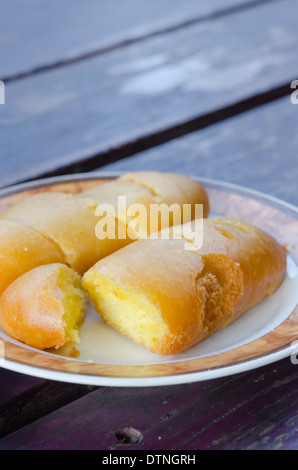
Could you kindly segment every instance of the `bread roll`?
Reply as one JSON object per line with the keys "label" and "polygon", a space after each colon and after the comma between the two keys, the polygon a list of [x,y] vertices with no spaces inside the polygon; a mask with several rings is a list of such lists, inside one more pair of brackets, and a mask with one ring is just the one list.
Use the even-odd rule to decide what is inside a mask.
{"label": "bread roll", "polygon": [[[62,261],[71,267],[81,275],[97,261],[108,254],[112,253],[110,240],[100,240],[96,237],[95,228],[97,220],[95,216],[95,210],[98,202],[83,198],[79,198],[74,195],[63,193],[46,192],[35,194],[25,199],[9,209],[2,215],[2,219],[14,221],[25,226],[30,227],[52,242],[61,253]],[[112,240],[114,249],[116,250],[125,245],[123,240]]]}
{"label": "bread roll", "polygon": [[39,349],[52,348],[58,348],[70,342],[79,342],[78,327],[83,321],[87,310],[88,302],[86,294],[82,287],[80,276],[64,264],[56,263],[38,267],[24,274],[11,283],[0,298],[0,325],[9,336],[26,344]]}
{"label": "bread roll", "polygon": [[77,195],[92,200],[97,201],[97,203],[108,203],[117,208],[118,201],[118,197],[125,195],[127,200],[127,204],[131,204],[139,202],[143,202],[145,204],[152,203],[156,202],[150,191],[143,187],[138,184],[128,181],[122,180],[120,177],[116,179],[107,183],[104,183],[82,192]]}
{"label": "bread roll", "polygon": [[152,352],[167,355],[181,352],[209,336],[214,331],[226,326],[233,320],[276,290],[283,280],[286,269],[286,252],[272,236],[257,228],[241,222],[223,219],[205,219],[203,226],[203,246],[199,249],[187,250],[185,246],[189,242],[182,237],[175,239],[176,226],[171,231],[171,239],[139,240],[98,262],[83,276],[83,285],[87,290],[97,311],[107,323],[136,342],[149,348]]}
{"label": "bread roll", "polygon": [[[179,224],[189,221],[195,218],[196,214],[196,205],[202,204],[203,208],[203,216],[207,217],[209,213],[209,201],[207,193],[202,184],[184,175],[151,171],[129,173],[121,176],[113,182],[97,187],[81,193],[81,196],[88,197],[96,200],[100,203],[108,203],[116,207],[119,196],[125,195],[127,199],[127,206],[135,204],[141,204],[145,207],[147,214],[144,230],[140,230],[141,234],[149,234],[175,224],[177,220]],[[164,218],[161,216],[155,220],[152,215],[150,222],[150,209],[151,205],[155,206],[160,205],[166,205],[171,209],[170,212],[166,213]],[[118,214],[117,219],[119,223],[129,224],[133,217],[127,217],[127,214]],[[189,205],[189,208],[185,209],[185,205]],[[138,238],[138,234],[135,234],[135,238]]]}
{"label": "bread roll", "polygon": [[[128,232],[128,227],[132,217],[128,217],[123,213],[117,214],[118,196],[127,196],[127,205],[134,204],[142,204],[149,213],[150,206],[157,202],[175,202],[180,207],[187,203],[192,204],[191,218],[194,213],[194,204],[204,204],[206,214],[208,214],[209,207],[208,196],[201,184],[185,176],[154,172],[136,173],[138,181],[134,181],[134,174],[123,176],[113,181],[102,184],[88,191],[76,195],[54,192],[39,193],[28,197],[9,209],[1,215],[0,219],[13,221],[33,229],[53,244],[60,253],[61,257],[60,261],[65,263],[81,275],[99,260],[128,244],[135,240],[140,234],[135,231]],[[99,239],[96,229],[99,220],[95,213],[99,204],[109,204],[115,208],[115,214],[110,216],[110,220],[115,223],[115,237]],[[158,230],[173,223],[172,219],[168,218],[165,224],[158,224],[154,230]],[[125,234],[122,238],[117,236],[120,227]],[[153,189],[148,189],[150,181]],[[0,254],[2,249],[0,239]]]}
{"label": "bread roll", "polygon": [[[97,205],[104,204],[108,204],[115,209],[114,217],[118,228],[127,240],[127,244],[129,240],[128,226],[133,217],[129,215],[127,210],[121,210],[120,206],[121,202],[119,198],[125,197],[124,203],[127,208],[134,204],[142,204],[148,214],[145,220],[146,227],[141,227],[147,235],[150,230],[150,208],[151,204],[156,204],[156,200],[152,195],[150,191],[136,183],[129,181],[125,181],[119,178],[108,183],[97,186],[79,194],[78,196],[81,197],[87,198],[92,201],[97,201]],[[131,235],[133,235],[132,241],[139,237],[135,230]],[[157,230],[161,228],[161,225],[158,225]]]}
{"label": "bread roll", "polygon": [[52,243],[30,227],[24,226],[15,222],[7,220],[0,220],[0,297],[4,291],[13,281],[26,272],[40,265],[51,263],[62,262],[63,257],[59,249]]}
{"label": "bread roll", "polygon": [[169,205],[177,203],[182,204],[191,204],[192,208],[191,219],[195,218],[195,204],[203,204],[203,213],[204,217],[207,217],[209,213],[209,200],[206,192],[202,184],[184,175],[172,173],[166,173],[150,171],[142,171],[125,174],[118,179],[121,181],[129,181],[139,185],[149,190],[157,203],[163,203]]}

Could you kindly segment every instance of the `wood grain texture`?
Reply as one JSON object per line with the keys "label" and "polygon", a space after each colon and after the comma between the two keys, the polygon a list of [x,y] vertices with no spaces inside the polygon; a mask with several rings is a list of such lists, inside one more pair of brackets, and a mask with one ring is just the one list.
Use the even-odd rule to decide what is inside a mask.
{"label": "wood grain texture", "polygon": [[8,185],[13,182],[36,177],[48,171],[53,171],[71,163],[75,172],[76,165],[92,156],[94,167],[104,163],[106,155],[123,146],[191,119],[215,112],[220,115],[222,108],[244,99],[291,81],[296,77],[296,47],[298,36],[296,21],[297,3],[292,0],[285,0],[271,3],[231,15],[200,23],[184,29],[143,41],[140,45],[135,45],[70,66],[6,85],[6,105],[1,107],[0,150],[1,171],[0,185]]}
{"label": "wood grain texture", "polygon": [[152,0],[148,2],[141,2],[137,0],[88,0],[83,2],[78,0],[21,0],[1,0],[0,32],[0,49],[1,79],[18,77],[37,72],[49,67],[57,66],[114,48],[124,46],[128,43],[141,39],[149,35],[157,34],[169,29],[180,27],[213,15],[224,14],[244,6],[253,6],[264,3],[264,0],[215,0],[211,2],[207,0],[186,0],[182,2],[175,0]]}
{"label": "wood grain texture", "polygon": [[[298,376],[297,365],[292,365],[288,358],[275,364],[224,379],[216,379],[211,381],[157,388],[113,388],[107,387],[94,391],[77,401],[68,405],[9,435],[0,440],[0,449],[67,450],[154,450],[209,450],[263,449],[297,449]],[[123,433],[129,436],[132,430],[140,437],[138,442],[128,441],[124,445],[119,438]]]}
{"label": "wood grain texture", "polygon": [[43,379],[36,378],[19,374],[15,374],[11,371],[3,369],[0,369],[0,383],[1,387],[0,392],[0,407],[4,406],[11,400],[19,396],[35,387],[39,385],[43,382]]}
{"label": "wood grain texture", "polygon": [[52,411],[66,404],[83,396],[94,388],[85,386],[80,385],[75,387],[69,384],[50,381],[17,373],[1,368],[0,371],[0,437],[10,433]]}
{"label": "wood grain texture", "polygon": [[177,139],[131,157],[105,166],[103,170],[122,171],[131,171],[140,169],[183,172],[201,177],[205,177],[242,185],[264,192],[285,200],[298,206],[297,182],[298,178],[298,159],[297,155],[298,139],[297,131],[298,107],[292,104],[289,96],[199,131]]}

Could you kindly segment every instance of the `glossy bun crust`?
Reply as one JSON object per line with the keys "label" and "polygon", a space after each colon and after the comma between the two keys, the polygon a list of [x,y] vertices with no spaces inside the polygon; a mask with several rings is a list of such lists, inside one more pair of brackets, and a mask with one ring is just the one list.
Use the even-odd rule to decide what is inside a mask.
{"label": "glossy bun crust", "polygon": [[52,243],[35,230],[30,227],[24,226],[16,222],[8,220],[0,220],[0,297],[7,287],[16,279],[24,273],[38,266],[45,264],[60,262],[62,261],[62,256],[60,250]]}
{"label": "glossy bun crust", "polygon": [[[80,276],[100,260],[134,241],[128,234],[127,230],[130,220],[125,214],[117,212],[119,196],[125,196],[127,205],[134,204],[142,204],[150,214],[151,204],[162,203],[176,203],[181,209],[186,202],[192,205],[190,220],[195,213],[194,208],[196,204],[204,204],[205,215],[209,213],[209,203],[206,191],[201,184],[187,177],[168,173],[142,172],[125,175],[75,195],[61,192],[41,192],[30,196],[6,210],[0,217],[0,325],[10,336],[27,344],[40,349],[63,346],[67,342],[77,340],[78,319],[81,319],[86,309],[86,297],[80,285]],[[109,204],[116,210],[112,217],[116,227],[124,227],[124,238],[111,238],[99,239],[96,229],[98,221],[96,210],[100,204]],[[165,225],[172,224],[169,218]],[[165,227],[160,225],[156,229]]]}
{"label": "glossy bun crust", "polygon": [[[27,244],[26,235],[30,229],[35,231],[35,247],[38,252],[37,238],[39,235],[41,258],[46,241],[49,246],[49,250],[57,251],[58,257],[52,261],[62,261],[81,275],[101,259],[135,240],[127,236],[122,239],[117,237],[111,238],[99,239],[96,232],[97,219],[96,210],[99,204],[110,204],[117,209],[118,196],[126,196],[128,204],[136,203],[144,205],[148,209],[153,202],[166,203],[171,200],[181,207],[188,201],[193,207],[193,218],[195,204],[204,204],[204,209],[206,216],[209,211],[209,203],[207,193],[201,184],[188,177],[174,174],[153,172],[136,173],[138,177],[136,182],[134,173],[122,176],[110,182],[105,183],[77,195],[55,192],[38,193],[28,197],[10,208],[1,215],[0,219],[23,226],[24,242],[19,230],[17,240],[21,251]],[[0,238],[0,256],[6,256],[7,246]],[[26,270],[26,255],[21,267],[24,272],[34,267],[34,257]],[[115,219],[115,224],[129,224],[129,219],[121,217]],[[155,190],[148,189],[146,184],[149,179]],[[15,236],[13,229],[10,238],[13,245]]]}

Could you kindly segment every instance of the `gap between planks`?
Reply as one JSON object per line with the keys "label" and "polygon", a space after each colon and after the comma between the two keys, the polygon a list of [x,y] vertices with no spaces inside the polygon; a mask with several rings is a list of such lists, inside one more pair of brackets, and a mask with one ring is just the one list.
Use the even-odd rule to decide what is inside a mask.
{"label": "gap between planks", "polygon": [[[279,99],[283,98],[292,93],[291,82],[289,82],[267,91],[236,102],[224,107],[179,123],[171,127],[159,130],[151,134],[145,135],[133,141],[129,141],[119,146],[115,147],[103,152],[95,153],[91,155],[82,155],[79,161],[63,165],[55,170],[43,172],[35,175],[30,178],[20,179],[13,184],[17,184],[49,177],[71,174],[88,172],[103,167],[108,164],[124,159],[146,150],[153,148],[177,138],[181,137],[246,112]],[[98,162],[100,157],[102,163]],[[7,185],[0,185],[4,188]]]}
{"label": "gap between planks", "polygon": [[37,385],[31,389],[22,393],[18,396],[11,399],[4,403],[0,408],[0,439],[17,430],[70,403],[86,395],[99,387],[83,385],[76,385],[51,381],[45,381],[41,385]]}

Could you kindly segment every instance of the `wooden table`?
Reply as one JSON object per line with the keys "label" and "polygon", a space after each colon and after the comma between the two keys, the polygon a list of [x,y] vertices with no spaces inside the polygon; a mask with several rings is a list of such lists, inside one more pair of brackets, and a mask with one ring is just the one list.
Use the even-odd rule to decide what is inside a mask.
{"label": "wooden table", "polygon": [[[146,169],[177,172],[231,182],[253,188],[298,205],[298,106],[290,84],[298,78],[297,54],[298,34],[297,24],[298,4],[293,0],[183,0],[152,0],[148,2],[137,0],[89,0],[85,2],[77,0],[0,0],[0,50],[1,78],[5,85],[5,105],[0,105],[0,186],[4,186],[47,176],[90,171],[98,169],[119,171]],[[188,384],[146,388],[94,387],[64,383],[27,376],[4,369],[0,369],[0,449],[75,449],[177,451],[208,449],[298,449],[298,368],[287,358],[267,366],[228,377]]]}

